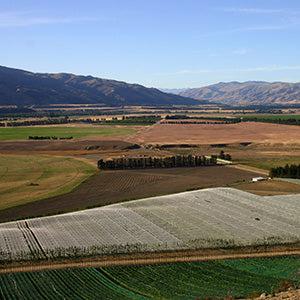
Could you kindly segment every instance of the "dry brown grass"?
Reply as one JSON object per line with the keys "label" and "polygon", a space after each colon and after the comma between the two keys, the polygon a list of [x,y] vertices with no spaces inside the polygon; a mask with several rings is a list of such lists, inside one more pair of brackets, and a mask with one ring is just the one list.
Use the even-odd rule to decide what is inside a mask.
{"label": "dry brown grass", "polygon": [[94,173],[97,169],[80,161],[69,158],[43,156],[23,155],[0,155],[0,210],[6,209],[41,199],[65,193],[71,190],[82,181]]}
{"label": "dry brown grass", "polygon": [[246,123],[228,124],[159,124],[144,132],[140,132],[135,135],[135,138],[138,142],[146,144],[197,144],[201,145],[214,144],[226,144],[247,142],[263,144],[292,144],[299,143],[300,128],[297,126],[282,125],[266,123],[252,122],[244,122]]}
{"label": "dry brown grass", "polygon": [[239,185],[233,186],[236,188],[244,191],[263,196],[281,195],[290,194],[300,194],[300,184],[295,184],[293,183],[276,180],[270,180],[266,181],[257,182],[249,183],[243,183]]}

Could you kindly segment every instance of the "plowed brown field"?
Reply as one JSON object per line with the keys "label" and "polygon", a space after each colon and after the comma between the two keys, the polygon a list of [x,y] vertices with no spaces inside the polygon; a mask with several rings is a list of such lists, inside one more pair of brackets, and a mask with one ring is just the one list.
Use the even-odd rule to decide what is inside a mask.
{"label": "plowed brown field", "polygon": [[140,198],[183,191],[191,189],[214,186],[220,186],[234,183],[238,181],[247,181],[256,176],[262,176],[262,172],[245,170],[219,165],[221,166],[211,166],[188,168],[155,169],[133,170],[107,171],[98,172],[71,192],[63,195],[39,201],[33,202],[27,205],[19,206],[9,209],[0,211],[0,221],[17,218],[41,215],[79,209],[89,206],[102,205],[119,202],[125,199]]}

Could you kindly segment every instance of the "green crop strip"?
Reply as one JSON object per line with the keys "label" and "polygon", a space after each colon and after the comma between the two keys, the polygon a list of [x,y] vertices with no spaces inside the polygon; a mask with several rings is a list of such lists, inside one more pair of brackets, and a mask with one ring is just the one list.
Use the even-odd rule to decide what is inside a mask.
{"label": "green crop strip", "polygon": [[28,140],[29,136],[45,137],[50,136],[48,137],[64,138],[68,137],[77,138],[88,136],[105,135],[117,135],[135,133],[136,130],[124,128],[119,128],[97,127],[43,127],[28,127],[4,128],[0,128],[0,141],[11,140]]}
{"label": "green crop strip", "polygon": [[279,258],[235,259],[230,260],[195,262],[171,263],[162,264],[109,267],[97,269],[93,268],[69,269],[11,274],[0,274],[0,291],[5,299],[15,299],[19,298],[30,299],[58,299],[62,298],[69,299],[177,299],[213,298],[230,296],[241,297],[263,293],[271,293],[279,289],[281,282],[286,282],[288,277],[290,284],[299,284],[300,280],[298,272],[300,265],[300,257],[285,257]]}

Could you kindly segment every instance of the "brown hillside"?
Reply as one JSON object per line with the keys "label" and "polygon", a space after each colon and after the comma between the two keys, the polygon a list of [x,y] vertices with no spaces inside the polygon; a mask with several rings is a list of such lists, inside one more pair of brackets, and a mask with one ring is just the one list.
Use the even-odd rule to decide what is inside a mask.
{"label": "brown hillside", "polygon": [[300,104],[300,83],[294,83],[274,82],[272,83],[264,82],[249,81],[241,83],[237,82],[220,83],[200,88],[189,89],[178,93],[179,95],[200,100],[206,100],[211,102],[215,102],[232,105],[289,105]]}

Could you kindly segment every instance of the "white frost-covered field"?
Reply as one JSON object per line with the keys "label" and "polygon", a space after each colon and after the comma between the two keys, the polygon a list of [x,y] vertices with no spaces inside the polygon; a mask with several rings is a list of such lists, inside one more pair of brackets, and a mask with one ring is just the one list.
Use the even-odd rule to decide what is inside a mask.
{"label": "white frost-covered field", "polygon": [[98,208],[59,215],[25,220],[0,224],[0,255],[7,254],[15,255],[21,251],[28,252],[40,251],[51,256],[49,250],[58,248],[63,249],[74,247],[80,249],[98,247],[98,251],[102,246],[108,251],[136,251],[142,249],[147,251],[165,249],[216,247],[232,245],[248,245],[252,244],[286,242],[300,240],[300,195],[262,197],[231,188],[212,188],[121,203]]}

